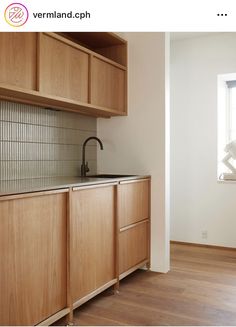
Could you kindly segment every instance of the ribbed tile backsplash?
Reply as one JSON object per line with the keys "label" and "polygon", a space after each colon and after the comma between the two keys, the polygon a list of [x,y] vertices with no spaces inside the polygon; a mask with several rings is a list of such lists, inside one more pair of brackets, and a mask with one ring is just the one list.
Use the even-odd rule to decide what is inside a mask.
{"label": "ribbed tile backsplash", "polygon": [[[65,176],[80,176],[80,170],[82,151],[82,145],[85,139],[90,136],[96,136],[96,118],[84,116],[78,114],[41,108],[27,105],[1,101],[0,104],[0,180],[10,180],[30,178]],[[87,145],[86,154],[86,158],[89,163],[90,171],[92,174],[96,173],[97,159],[96,152],[97,146],[94,141],[90,141]]]}

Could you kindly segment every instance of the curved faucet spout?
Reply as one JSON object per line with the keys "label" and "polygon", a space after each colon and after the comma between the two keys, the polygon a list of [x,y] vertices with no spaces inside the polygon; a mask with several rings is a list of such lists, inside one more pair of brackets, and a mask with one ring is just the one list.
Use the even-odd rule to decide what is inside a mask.
{"label": "curved faucet spout", "polygon": [[100,145],[101,150],[103,150],[103,145],[102,141],[97,137],[93,136],[88,138],[84,141],[83,145],[83,149],[84,149],[88,141],[93,140],[93,139],[97,141]]}
{"label": "curved faucet spout", "polygon": [[90,137],[85,140],[83,144],[82,153],[82,158],[81,173],[81,177],[86,177],[86,173],[89,172],[88,162],[86,162],[85,158],[85,154],[86,146],[87,142],[91,140],[96,140],[100,145],[100,149],[103,150],[103,145],[102,141],[98,138],[94,136]]}

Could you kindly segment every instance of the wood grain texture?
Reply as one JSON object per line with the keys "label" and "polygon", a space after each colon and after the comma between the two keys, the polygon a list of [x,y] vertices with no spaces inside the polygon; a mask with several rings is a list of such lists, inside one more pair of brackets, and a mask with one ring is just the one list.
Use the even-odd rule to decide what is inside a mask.
{"label": "wood grain texture", "polygon": [[40,74],[39,91],[49,94],[84,102],[88,102],[88,96],[89,58],[88,54],[58,40],[43,33],[42,32],[40,40]]}
{"label": "wood grain texture", "polygon": [[26,89],[35,90],[36,88],[36,46],[37,42],[36,33],[21,33],[13,32],[9,33],[1,32],[0,35],[0,82],[15,86],[18,86]]}
{"label": "wood grain texture", "polygon": [[92,57],[91,76],[91,102],[92,104],[117,110],[121,112],[126,112],[126,85],[125,81],[126,73],[123,69],[117,67],[94,56]]}
{"label": "wood grain texture", "polygon": [[[75,112],[96,117],[106,117],[127,115],[127,68],[119,63],[90,50],[55,33],[1,33],[0,38],[0,63],[1,67],[0,78],[0,99],[50,108]],[[126,42],[111,33],[101,33],[101,37],[110,40],[114,40],[120,44],[122,53],[120,55],[125,61],[125,55],[127,46]],[[90,57],[95,55],[103,65],[94,69],[98,90],[95,87],[93,75],[90,65]],[[110,57],[119,57],[119,50],[112,51]],[[95,103],[90,101],[92,97],[91,89],[95,90]],[[105,66],[105,72],[100,70]],[[96,41],[100,37],[96,35]]]}
{"label": "wood grain texture", "polygon": [[73,39],[62,36],[65,33],[58,33],[44,32],[44,34],[49,36],[59,41],[83,52],[101,59],[102,60],[115,66],[123,70],[126,70],[126,66],[119,64],[119,63],[104,56],[99,54],[100,53],[96,52],[96,49],[94,49],[95,51],[90,50],[88,47],[77,42]]}
{"label": "wood grain texture", "polygon": [[127,65],[127,41],[124,40],[117,35],[113,33],[104,32],[104,33],[83,32],[79,33],[70,32],[68,33],[63,32],[61,33],[45,33],[63,42],[91,55],[101,59],[102,60],[126,71]]}
{"label": "wood grain texture", "polygon": [[148,240],[149,222],[145,221],[140,223],[119,233],[119,272],[120,274],[128,270],[132,267],[143,261],[148,258]]}
{"label": "wood grain texture", "polygon": [[56,321],[67,315],[69,315],[70,311],[70,309],[68,308],[64,308],[66,309],[63,309],[46,319],[44,320],[35,326],[48,326],[52,324]]}
{"label": "wood grain texture", "polygon": [[118,63],[125,66],[126,68],[127,64],[127,44],[123,44],[121,45],[117,45],[106,47],[101,48],[97,48],[96,51],[97,52],[102,55],[113,60]]}
{"label": "wood grain texture", "polygon": [[[81,326],[94,325],[105,326],[114,325],[128,325],[135,326],[139,325],[148,326],[162,326],[166,325],[177,326],[236,326],[236,254],[235,250],[225,249],[217,249],[175,244],[171,244],[171,270],[166,274],[142,271],[140,270],[127,277],[120,282],[120,293],[116,296],[111,296],[109,290],[98,296],[75,311],[75,324]],[[60,325],[65,324],[63,319],[55,324]]]}
{"label": "wood grain texture", "polygon": [[110,32],[64,32],[62,33],[58,33],[66,37],[73,39],[73,41],[83,45],[91,49],[101,48],[108,47],[116,45],[120,45],[128,43],[127,42],[117,34]]}
{"label": "wood grain texture", "polygon": [[232,250],[236,251],[236,248],[223,246],[212,245],[208,244],[198,243],[185,242],[179,241],[172,241],[171,239],[170,244],[175,244],[184,245],[200,247],[209,248],[217,249],[222,250]]}
{"label": "wood grain texture", "polygon": [[149,201],[149,192],[150,194],[149,186],[150,180],[145,180],[129,183],[125,183],[120,185],[119,190],[119,204],[118,202],[119,210],[119,227],[121,228],[140,221],[145,219],[150,218]]}
{"label": "wood grain texture", "polygon": [[104,186],[104,188],[92,188],[75,191],[72,192],[72,198],[71,202],[72,206],[71,227],[71,240],[72,244],[71,255],[73,259],[71,263],[71,273],[72,297],[74,302],[84,297],[115,278],[114,252],[115,240],[115,211],[114,186]]}
{"label": "wood grain texture", "polygon": [[50,95],[47,93],[38,92],[33,90],[26,90],[22,88],[3,83],[0,82],[0,99],[1,99],[13,102],[17,102],[27,104],[35,105],[48,108],[59,109],[65,111],[75,112],[90,116],[99,117],[124,116],[128,115],[126,112],[122,112],[118,110],[103,107],[71,99],[66,98],[61,96]]}
{"label": "wood grain texture", "polygon": [[71,273],[71,263],[73,259],[72,254],[72,247],[71,236],[73,231],[72,230],[72,222],[71,224],[72,218],[72,189],[70,186],[69,191],[67,195],[67,263],[67,295],[66,293],[67,299],[67,306],[70,310],[68,315],[67,318],[67,323],[72,325],[73,321],[73,302],[72,295],[71,290],[72,292]]}
{"label": "wood grain texture", "polygon": [[61,193],[48,195],[44,195],[31,197],[27,198],[26,197],[3,201],[0,202],[0,256],[1,260],[0,271],[0,325],[34,325],[66,307],[66,194]]}

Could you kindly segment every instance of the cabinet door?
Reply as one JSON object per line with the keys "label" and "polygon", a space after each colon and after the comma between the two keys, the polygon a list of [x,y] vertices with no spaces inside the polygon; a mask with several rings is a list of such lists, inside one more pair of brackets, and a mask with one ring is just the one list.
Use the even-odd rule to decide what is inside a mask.
{"label": "cabinet door", "polygon": [[120,232],[119,239],[119,272],[120,274],[128,270],[138,264],[148,259],[149,254],[149,250],[148,246],[149,242],[148,237],[149,239],[149,221],[143,221],[131,227]]}
{"label": "cabinet door", "polygon": [[91,103],[95,105],[117,110],[122,112],[126,112],[126,72],[120,68],[117,67],[99,58],[94,57],[92,58],[91,75]]}
{"label": "cabinet door", "polygon": [[121,228],[145,219],[150,218],[149,207],[149,186],[150,180],[143,180],[141,181],[133,181],[128,183],[126,182],[120,185],[119,188],[118,213],[119,211],[119,227]]}
{"label": "cabinet door", "polygon": [[21,33],[13,32],[9,33],[1,32],[0,35],[0,83],[5,83],[10,85],[32,90],[36,90],[36,43],[37,45],[36,37],[37,39],[36,33]]}
{"label": "cabinet door", "polygon": [[40,59],[39,90],[44,93],[84,102],[88,102],[88,95],[89,55],[86,53],[70,45],[65,43],[60,39],[55,38],[43,33],[40,36]]}
{"label": "cabinet door", "polygon": [[71,256],[73,259],[71,263],[71,274],[72,296],[74,302],[82,298],[115,278],[115,266],[114,262],[115,258],[114,251],[115,228],[114,221],[115,216],[114,207],[114,186],[106,186],[104,187],[85,189],[72,192],[72,208],[71,235],[72,247]]}
{"label": "cabinet door", "polygon": [[12,200],[0,200],[0,295],[0,325],[34,325],[44,320],[48,317],[66,307],[66,193],[60,193],[41,196],[35,196],[28,198],[19,198]]}

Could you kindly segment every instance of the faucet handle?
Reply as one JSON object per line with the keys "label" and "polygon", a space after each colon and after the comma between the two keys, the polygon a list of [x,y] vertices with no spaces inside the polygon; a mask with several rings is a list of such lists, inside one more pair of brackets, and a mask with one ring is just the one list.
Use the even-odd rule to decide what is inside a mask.
{"label": "faucet handle", "polygon": [[85,168],[86,172],[89,172],[90,170],[88,166],[88,162],[87,160]]}

